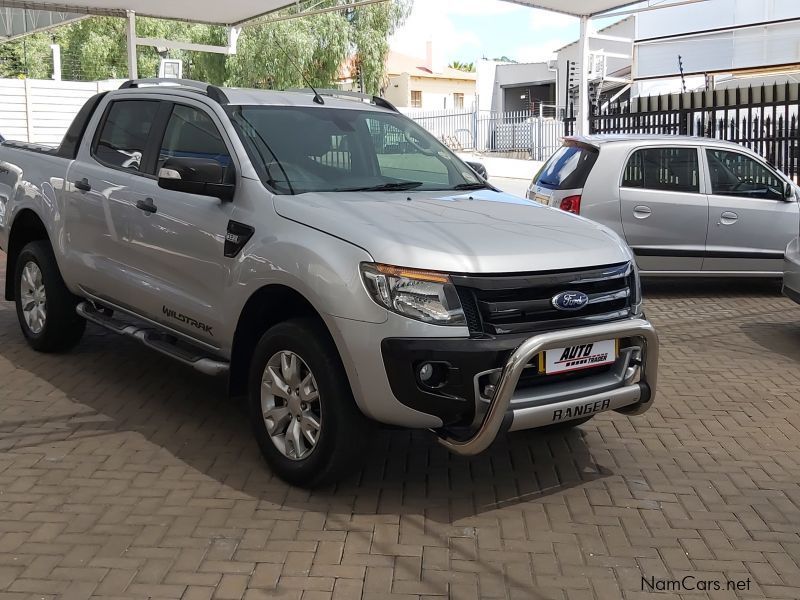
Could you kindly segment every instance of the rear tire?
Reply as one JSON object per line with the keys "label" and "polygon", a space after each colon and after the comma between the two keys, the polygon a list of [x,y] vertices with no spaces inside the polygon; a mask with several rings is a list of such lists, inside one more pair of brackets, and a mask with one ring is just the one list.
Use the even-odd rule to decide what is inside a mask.
{"label": "rear tire", "polygon": [[79,299],[69,291],[60,273],[52,248],[47,241],[35,241],[26,245],[19,254],[14,271],[14,288],[17,314],[22,332],[30,346],[36,351],[46,353],[55,353],[68,351],[80,341],[85,330],[86,322],[75,311]]}
{"label": "rear tire", "polygon": [[371,424],[357,407],[350,388],[348,379],[337,350],[324,326],[312,319],[294,319],[272,327],[262,337],[255,350],[251,363],[249,387],[249,405],[254,434],[264,457],[274,473],[286,482],[299,487],[312,488],[334,483],[363,463],[365,446],[369,439]]}

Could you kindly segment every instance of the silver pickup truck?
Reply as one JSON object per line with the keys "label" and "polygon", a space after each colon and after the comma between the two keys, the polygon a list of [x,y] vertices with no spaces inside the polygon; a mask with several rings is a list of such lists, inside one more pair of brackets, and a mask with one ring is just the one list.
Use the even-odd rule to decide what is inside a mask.
{"label": "silver pickup truck", "polygon": [[0,245],[8,254],[5,298],[15,301],[22,332],[35,351],[64,352],[79,342],[88,321],[134,339],[205,374],[228,376],[231,396],[248,398],[255,436],[271,469],[290,483],[309,487],[330,483],[358,465],[373,422],[432,430],[446,448],[466,456],[482,452],[503,432],[582,423],[605,410],[637,415],[651,407],[656,385],[658,342],[652,325],[644,319],[638,274],[629,248],[614,232],[584,219],[499,192],[430,135],[384,100],[331,92],[283,92],[221,89],[207,84],[143,80],[88,100],[58,149],[13,142],[0,144]]}

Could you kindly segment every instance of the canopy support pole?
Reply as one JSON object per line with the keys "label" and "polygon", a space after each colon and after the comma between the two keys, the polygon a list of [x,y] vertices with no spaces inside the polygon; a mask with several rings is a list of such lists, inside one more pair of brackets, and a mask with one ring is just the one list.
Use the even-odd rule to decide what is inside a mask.
{"label": "canopy support pole", "polygon": [[137,48],[136,25],[136,15],[134,11],[126,10],[127,22],[127,51],[128,73],[129,79],[133,80],[138,79]]}
{"label": "canopy support pole", "polygon": [[589,16],[580,16],[580,29],[579,50],[580,60],[578,69],[579,79],[579,91],[577,128],[579,135],[589,135],[589,108],[590,104],[589,85],[590,57],[589,34]]}

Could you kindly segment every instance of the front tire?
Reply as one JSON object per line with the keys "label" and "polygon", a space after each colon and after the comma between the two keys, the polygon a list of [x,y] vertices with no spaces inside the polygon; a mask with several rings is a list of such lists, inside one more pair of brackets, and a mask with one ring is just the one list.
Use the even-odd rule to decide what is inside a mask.
{"label": "front tire", "polygon": [[81,339],[85,330],[86,322],[75,311],[79,299],[70,292],[63,280],[50,244],[45,241],[35,241],[26,245],[18,256],[14,273],[16,308],[21,330],[27,341],[34,350],[45,353],[64,352],[74,347]]}
{"label": "front tire", "polygon": [[360,466],[363,460],[363,451],[369,438],[370,423],[356,406],[347,377],[335,346],[323,326],[312,319],[295,319],[274,326],[265,333],[256,347],[251,363],[249,389],[249,404],[254,433],[262,453],[273,472],[285,481],[295,486],[313,488],[333,483]]}

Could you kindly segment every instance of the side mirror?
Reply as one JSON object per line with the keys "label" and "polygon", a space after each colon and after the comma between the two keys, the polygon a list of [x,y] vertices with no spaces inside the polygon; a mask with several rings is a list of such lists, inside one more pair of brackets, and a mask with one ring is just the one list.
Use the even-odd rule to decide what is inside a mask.
{"label": "side mirror", "polygon": [[795,197],[794,187],[793,186],[790,182],[786,182],[784,192],[784,199],[789,200],[793,200]]}
{"label": "side mirror", "polygon": [[224,202],[232,201],[235,193],[235,185],[227,182],[231,179],[228,170],[215,160],[200,158],[179,157],[168,159],[159,170],[158,177],[158,187],[169,190],[218,198]]}
{"label": "side mirror", "polygon": [[483,164],[478,162],[466,161],[466,164],[479,176],[486,181],[490,178],[488,172],[486,168]]}

